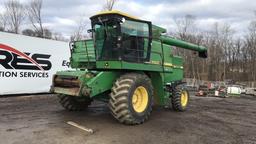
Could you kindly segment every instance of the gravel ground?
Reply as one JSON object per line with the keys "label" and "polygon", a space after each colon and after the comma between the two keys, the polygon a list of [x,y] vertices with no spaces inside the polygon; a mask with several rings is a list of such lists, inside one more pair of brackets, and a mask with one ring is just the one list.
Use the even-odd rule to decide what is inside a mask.
{"label": "gravel ground", "polygon": [[[236,98],[232,97],[227,98],[205,97],[206,98],[192,96],[189,110],[185,112],[177,112],[159,107],[154,107],[153,112],[149,120],[144,124],[136,126],[127,126],[117,123],[109,113],[109,111],[105,104],[95,102],[87,111],[79,112],[69,112],[64,110],[58,103],[57,97],[53,95],[33,95],[31,96],[24,96],[0,98],[0,143],[5,144],[80,144],[84,143],[89,144],[140,144],[168,144],[172,143],[177,144],[207,144],[223,144],[227,143],[236,144],[256,144],[256,97],[244,96]],[[93,129],[95,133],[91,134],[69,125],[65,122],[72,121],[89,128]]]}

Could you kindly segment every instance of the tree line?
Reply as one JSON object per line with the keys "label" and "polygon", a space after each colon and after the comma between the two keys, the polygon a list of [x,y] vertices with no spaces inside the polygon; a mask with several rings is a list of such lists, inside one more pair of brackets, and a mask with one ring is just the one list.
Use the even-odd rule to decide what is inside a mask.
{"label": "tree line", "polygon": [[176,31],[173,31],[169,34],[178,38],[182,40],[205,46],[208,48],[208,59],[201,59],[193,52],[181,49],[174,49],[174,53],[181,55],[184,59],[185,64],[184,69],[185,73],[185,77],[197,79],[201,80],[220,81],[228,80],[236,82],[245,81],[256,81],[256,20],[252,20],[248,26],[247,31],[243,34],[238,34],[232,27],[232,25],[225,23],[217,23],[213,24],[209,30],[202,30],[197,27],[197,21],[195,16],[190,15],[186,15],[184,18],[180,18],[175,20],[177,28]]}

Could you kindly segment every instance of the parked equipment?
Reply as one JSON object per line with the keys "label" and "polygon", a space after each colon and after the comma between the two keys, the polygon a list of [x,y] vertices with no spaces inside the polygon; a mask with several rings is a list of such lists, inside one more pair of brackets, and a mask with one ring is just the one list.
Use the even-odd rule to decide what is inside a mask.
{"label": "parked equipment", "polygon": [[203,96],[203,97],[208,95],[209,90],[208,86],[204,85],[199,85],[199,87],[196,93],[194,94],[197,96]]}
{"label": "parked equipment", "polygon": [[256,96],[256,88],[246,88],[245,91],[246,96],[247,95],[251,95]]}
{"label": "parked equipment", "polygon": [[161,106],[171,105],[175,111],[186,111],[189,101],[189,94],[181,81],[183,78],[183,59],[172,54],[171,45],[190,50],[197,51],[200,57],[207,58],[207,51],[206,47],[201,46],[186,42],[167,36],[163,35],[167,30],[154,25],[149,21],[142,20],[124,13],[117,11],[108,11],[97,14],[91,17],[92,29],[87,31],[92,32],[93,40],[76,41],[71,43],[71,67],[77,69],[72,71],[60,71],[54,76],[51,91],[58,94],[63,107],[69,110],[82,110],[89,106],[93,99],[108,101],[110,110],[112,114],[120,123],[132,125],[136,124],[140,124],[144,122],[148,119],[151,112],[153,103]]}
{"label": "parked equipment", "polygon": [[227,91],[227,95],[238,96],[242,95],[241,94],[241,90],[242,91],[240,86],[238,85],[230,85],[232,86],[228,86]]}

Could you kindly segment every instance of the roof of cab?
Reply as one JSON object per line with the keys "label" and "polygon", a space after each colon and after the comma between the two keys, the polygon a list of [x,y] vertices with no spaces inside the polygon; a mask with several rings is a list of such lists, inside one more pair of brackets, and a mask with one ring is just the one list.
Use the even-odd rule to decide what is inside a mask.
{"label": "roof of cab", "polygon": [[134,16],[132,16],[126,13],[116,10],[112,10],[110,11],[106,11],[100,12],[95,15],[94,15],[90,18],[101,15],[113,14],[122,15],[122,16],[137,20],[141,20],[140,19]]}

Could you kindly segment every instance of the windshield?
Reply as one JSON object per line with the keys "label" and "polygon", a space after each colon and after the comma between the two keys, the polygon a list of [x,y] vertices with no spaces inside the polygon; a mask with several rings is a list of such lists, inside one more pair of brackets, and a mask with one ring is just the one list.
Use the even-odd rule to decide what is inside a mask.
{"label": "windshield", "polygon": [[130,20],[126,20],[125,22],[121,24],[122,42],[123,53],[124,53],[123,59],[127,61],[141,62],[144,61],[148,58],[149,38],[149,25],[148,23],[135,21]]}
{"label": "windshield", "polygon": [[118,25],[116,21],[111,20],[103,22],[100,19],[99,22],[95,24],[94,25],[93,30],[94,28],[94,38],[96,49],[96,56],[98,60],[106,60],[117,59],[119,55],[119,51],[117,45],[118,29]]}
{"label": "windshield", "polygon": [[147,23],[138,22],[134,21],[127,20],[121,25],[121,29],[122,33],[132,36],[145,37],[149,37],[149,28]]}

